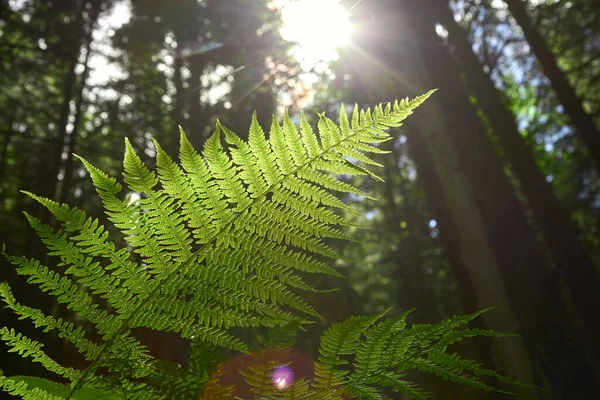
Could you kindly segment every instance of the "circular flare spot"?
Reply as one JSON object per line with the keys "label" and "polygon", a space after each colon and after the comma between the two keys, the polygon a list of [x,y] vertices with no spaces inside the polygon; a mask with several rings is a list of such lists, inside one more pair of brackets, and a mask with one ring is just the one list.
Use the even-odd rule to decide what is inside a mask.
{"label": "circular flare spot", "polygon": [[276,389],[283,390],[289,388],[293,384],[294,380],[294,374],[291,368],[286,366],[282,366],[277,368],[273,371],[272,381]]}

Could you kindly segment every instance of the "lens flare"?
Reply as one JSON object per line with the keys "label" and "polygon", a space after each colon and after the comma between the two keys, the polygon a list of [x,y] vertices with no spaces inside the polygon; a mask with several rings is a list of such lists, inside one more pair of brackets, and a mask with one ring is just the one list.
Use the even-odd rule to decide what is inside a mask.
{"label": "lens flare", "polygon": [[340,0],[288,0],[283,6],[281,15],[283,24],[281,30],[282,37],[286,40],[298,43],[299,48],[295,54],[301,60],[313,63],[320,61],[328,61],[334,58],[337,49],[348,43],[352,29],[349,12],[343,7]]}
{"label": "lens flare", "polygon": [[294,380],[294,374],[291,368],[286,366],[282,366],[277,368],[273,371],[272,381],[276,389],[283,390],[289,388],[293,384]]}

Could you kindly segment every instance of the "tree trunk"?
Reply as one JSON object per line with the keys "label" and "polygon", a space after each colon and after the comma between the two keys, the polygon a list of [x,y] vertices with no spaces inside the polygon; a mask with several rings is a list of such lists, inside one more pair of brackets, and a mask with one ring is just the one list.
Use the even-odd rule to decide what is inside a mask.
{"label": "tree trunk", "polygon": [[[178,46],[174,54],[173,77],[173,84],[175,88],[175,92],[172,96],[172,118],[175,124],[174,128],[183,127],[187,134],[190,135],[189,128],[185,123],[184,118],[184,93],[182,72],[183,64],[182,45],[176,35]],[[179,153],[178,139],[170,143],[167,149],[168,154],[174,155]]]}
{"label": "tree trunk", "polygon": [[527,13],[526,3],[521,0],[505,0],[510,12],[523,31],[524,35],[528,42],[532,52],[538,60],[544,73],[549,80],[566,113],[569,117],[576,131],[580,135],[597,167],[600,169],[600,131],[592,117],[585,111],[582,101],[577,95],[574,88],[569,83],[564,73],[557,64],[556,58],[541,35],[532,22]]}
{"label": "tree trunk", "polygon": [[[186,11],[184,19],[174,21],[174,33],[178,44],[174,64],[175,72],[173,78],[176,91],[173,104],[173,118],[176,125],[183,127],[194,147],[200,147],[204,144],[203,123],[205,118],[200,98],[200,94],[202,89],[201,80],[205,67],[204,55],[196,50],[203,38],[202,27],[203,12],[198,2],[194,0],[185,0],[182,5]],[[190,74],[186,88],[181,71],[185,64],[189,70]],[[177,154],[179,146],[178,135],[171,146],[175,152],[170,154]]]}
{"label": "tree trunk", "polygon": [[54,200],[57,195],[58,177],[62,163],[62,155],[67,134],[67,127],[71,110],[71,101],[73,100],[77,78],[76,73],[76,68],[78,61],[83,33],[83,25],[81,11],[81,5],[77,5],[76,12],[72,24],[72,30],[70,35],[63,36],[62,40],[66,41],[69,55],[66,61],[66,73],[64,80],[62,94],[62,102],[57,123],[57,134],[52,138],[50,150],[49,165],[44,166],[43,176],[47,176],[45,185],[43,185],[41,195]]}
{"label": "tree trunk", "polygon": [[85,41],[86,43],[86,52],[84,64],[84,70],[81,75],[79,86],[75,98],[75,112],[72,131],[67,135],[66,140],[67,147],[63,181],[59,197],[59,203],[67,203],[70,195],[73,177],[74,161],[74,153],[77,142],[83,109],[83,94],[89,74],[89,62],[91,51],[91,47],[93,39],[92,35],[100,12],[99,3],[93,3],[97,6],[91,9],[89,13],[89,19]]}
{"label": "tree trunk", "polygon": [[585,328],[584,341],[590,350],[590,363],[600,361],[599,342],[593,338],[600,338],[600,327],[596,315],[600,307],[600,281],[594,265],[588,253],[578,240],[575,228],[572,224],[568,215],[535,162],[533,155],[520,134],[514,116],[506,106],[500,93],[495,87],[491,79],[483,70],[474,53],[466,35],[455,21],[446,0],[439,0],[437,9],[432,9],[448,32],[448,40],[454,51],[466,74],[464,81],[477,99],[477,104],[485,114],[499,143],[502,147],[515,175],[520,183],[520,189],[531,209],[534,218],[541,229],[557,268],[562,272],[562,276],[570,292],[570,298]]}
{"label": "tree trunk", "polygon": [[[508,284],[503,281],[501,271],[506,263],[514,261],[506,258],[518,258],[517,249],[511,248],[511,243],[498,243],[500,235],[493,231],[508,230],[512,227],[500,224],[501,219],[482,206],[483,201],[494,206],[490,208],[509,215],[518,214],[519,210],[507,203],[496,190],[494,202],[483,190],[487,191],[470,176],[462,171],[474,167],[472,162],[465,162],[466,152],[452,140],[452,132],[461,132],[460,127],[456,130],[443,127],[447,124],[447,115],[434,115],[442,102],[438,99],[435,103],[424,107],[420,112],[420,120],[408,123],[411,152],[419,145],[427,150],[433,163],[432,169],[436,172],[426,174],[421,181],[424,186],[435,186],[428,190],[428,202],[439,219],[440,233],[452,264],[454,274],[459,281],[459,291],[464,308],[469,311],[490,307],[496,308],[482,316],[488,328],[506,332],[525,333],[507,295]],[[495,368],[506,374],[528,382],[533,382],[533,368],[525,344],[520,340],[489,342],[491,355],[486,357],[493,359]],[[442,193],[436,193],[435,182],[424,182],[432,175],[439,177]],[[485,177],[496,184],[499,179],[486,172]],[[534,252],[536,244],[532,234],[521,239],[533,242]],[[525,398],[533,399],[537,397],[528,391],[522,391]],[[509,254],[504,259],[497,253],[500,247]],[[528,232],[524,215],[520,222],[524,222],[523,230]],[[415,154],[415,161],[419,162],[423,155]],[[480,351],[484,356],[488,352]]]}
{"label": "tree trunk", "polygon": [[191,134],[196,137],[202,138],[201,142],[202,146],[207,138],[207,136],[204,130],[208,124],[205,114],[203,105],[200,96],[203,88],[201,80],[205,69],[205,58],[203,54],[198,54],[191,57],[189,61],[191,73],[191,81],[192,83],[188,89],[188,93],[186,97],[188,97],[189,101]]}
{"label": "tree trunk", "polygon": [[[452,277],[459,282],[458,295],[464,311],[469,313],[485,307],[484,303],[497,306],[493,312],[475,320],[469,326],[473,328],[484,329],[500,325],[504,330],[506,321],[515,329],[519,329],[517,321],[504,291],[500,285],[492,283],[494,290],[488,291],[482,279],[483,275],[491,275],[500,280],[496,271],[492,269],[477,270],[477,265],[493,266],[493,256],[488,246],[484,244],[480,251],[474,253],[469,249],[462,249],[461,233],[454,218],[470,218],[474,208],[453,208],[446,195],[440,176],[436,171],[434,159],[423,136],[415,126],[410,126],[408,145],[410,155],[415,163],[418,172],[417,179],[426,196],[426,202],[437,222],[441,241],[446,256],[452,268]],[[523,380],[532,379],[530,363],[526,354],[526,349],[521,340],[517,340],[503,343],[490,341],[489,338],[475,337],[474,342],[478,357],[486,366],[495,366],[513,374],[519,374]],[[522,359],[515,362],[513,367],[507,366],[509,358],[495,357],[515,351],[522,351]],[[490,393],[484,398],[501,400],[506,396]],[[483,230],[478,220],[469,227],[475,230]],[[467,398],[472,392],[461,390],[459,399]],[[471,398],[480,399],[486,394],[476,391]],[[457,175],[451,181],[464,183],[464,179]],[[497,322],[501,314],[507,315],[509,320]],[[452,175],[458,169],[450,168],[445,171]],[[457,216],[460,209],[467,211],[463,216]],[[440,391],[439,395],[448,396]],[[466,250],[470,257],[465,257]],[[459,388],[452,388],[452,393]]]}
{"label": "tree trunk", "polygon": [[2,144],[2,148],[0,151],[0,181],[2,181],[5,173],[7,162],[8,154],[8,150],[11,144],[11,142],[16,133],[13,129],[13,125],[16,118],[16,114],[18,105],[15,101],[15,103],[9,112],[9,117],[6,126],[6,131],[1,133],[5,136]]}

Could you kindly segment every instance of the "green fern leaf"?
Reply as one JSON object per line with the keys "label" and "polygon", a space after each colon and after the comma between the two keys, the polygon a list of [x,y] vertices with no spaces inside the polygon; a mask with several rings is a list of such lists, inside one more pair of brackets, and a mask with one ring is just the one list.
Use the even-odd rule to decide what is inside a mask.
{"label": "green fern leaf", "polygon": [[[173,160],[156,142],[156,171],[149,170],[127,139],[123,164],[125,189],[141,196],[122,198],[123,185],[80,157],[92,180],[110,222],[118,229],[129,246],[120,249],[109,237],[109,230],[81,210],[27,193],[53,214],[59,226],[48,225],[26,213],[26,218],[47,247],[53,263],[62,268],[55,271],[35,260],[3,254],[19,274],[89,322],[100,341],[95,344],[81,328],[18,303],[6,283],[0,284],[0,297],[7,307],[45,331],[54,330],[83,354],[90,364],[83,372],[59,365],[42,351],[42,345],[6,327],[0,329],[0,336],[10,348],[71,382],[66,394],[34,382],[0,376],[0,387],[9,393],[35,399],[83,398],[86,390],[126,393],[128,399],[182,398],[196,396],[209,386],[209,373],[198,367],[198,357],[188,370],[152,358],[147,349],[130,333],[135,327],[177,333],[196,342],[248,352],[248,345],[234,334],[237,328],[302,326],[322,316],[298,294],[298,290],[314,290],[301,278],[303,273],[341,275],[321,258],[342,258],[326,242],[330,239],[353,240],[339,228],[355,225],[335,209],[355,212],[338,197],[344,192],[370,198],[355,186],[339,179],[339,175],[367,175],[381,180],[370,168],[381,166],[371,155],[387,153],[378,146],[391,138],[386,129],[398,127],[432,93],[360,111],[355,105],[350,121],[342,105],[338,124],[321,114],[317,136],[302,114],[299,130],[286,112],[281,126],[274,118],[268,139],[253,114],[247,142],[219,122],[199,154],[180,131],[179,163]],[[383,313],[369,317],[354,317],[324,332],[314,381],[298,380],[288,391],[275,391],[266,375],[274,366],[254,365],[245,374],[257,392],[267,397],[298,399],[339,399],[344,392],[360,398],[384,398],[382,387],[411,394],[415,398],[426,398],[426,393],[402,379],[406,370],[422,370],[479,388],[492,389],[478,379],[482,375],[513,383],[473,362],[446,353],[447,346],[463,338],[478,335],[499,336],[484,330],[456,330],[480,314],[453,318],[436,325],[418,325],[406,330],[405,315],[383,321]],[[231,394],[233,390],[222,388],[213,393]]]}

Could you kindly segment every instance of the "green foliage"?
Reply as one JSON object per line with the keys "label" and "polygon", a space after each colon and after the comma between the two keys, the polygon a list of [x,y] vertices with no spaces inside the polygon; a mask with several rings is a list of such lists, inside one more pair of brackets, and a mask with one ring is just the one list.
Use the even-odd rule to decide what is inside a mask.
{"label": "green foliage", "polygon": [[[339,229],[353,224],[334,209],[350,209],[333,192],[366,195],[353,186],[336,178],[338,174],[379,176],[359,164],[380,166],[367,155],[382,152],[377,145],[391,138],[385,129],[399,126],[430,94],[360,112],[356,106],[350,120],[342,107],[338,125],[321,114],[316,135],[302,115],[299,131],[286,113],[283,125],[273,120],[268,139],[254,116],[247,142],[218,122],[216,130],[198,154],[182,131],[178,164],[156,143],[156,172],[149,170],[126,140],[123,177],[126,188],[140,196],[119,198],[124,186],[82,158],[110,220],[123,235],[129,246],[119,249],[109,238],[108,230],[96,219],[87,216],[84,211],[28,193],[53,214],[57,224],[47,224],[26,213],[27,220],[58,262],[54,269],[33,259],[4,254],[19,274],[94,326],[95,342],[79,327],[16,302],[7,283],[0,284],[0,295],[7,307],[45,331],[55,331],[89,362],[85,371],[61,366],[44,353],[43,345],[4,326],[0,333],[10,350],[35,361],[70,384],[65,386],[30,377],[0,377],[3,390],[25,398],[70,399],[106,398],[151,399],[199,398],[208,386],[227,398],[234,390],[210,379],[218,374],[218,348],[249,352],[249,346],[235,334],[237,328],[260,327],[277,328],[261,342],[270,345],[276,342],[289,344],[292,336],[286,329],[300,327],[321,315],[296,292],[314,290],[302,279],[305,273],[340,275],[322,259],[340,257],[326,244],[326,239],[351,239]],[[258,366],[243,374],[256,393],[266,397],[336,399],[346,392],[355,398],[374,399],[387,398],[383,388],[410,394],[414,398],[426,398],[426,393],[401,377],[409,370],[425,371],[475,387],[492,389],[480,380],[481,375],[504,379],[474,363],[446,353],[447,346],[467,336],[496,334],[484,331],[456,330],[477,315],[457,317],[436,325],[416,325],[407,330],[404,316],[382,320],[383,314],[370,317],[355,317],[330,327],[323,335],[314,381],[298,380],[289,390],[277,391],[268,383],[273,365]],[[146,347],[130,331],[138,327],[177,333],[192,341],[191,362],[187,368],[151,357]]]}

